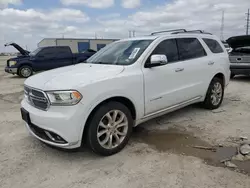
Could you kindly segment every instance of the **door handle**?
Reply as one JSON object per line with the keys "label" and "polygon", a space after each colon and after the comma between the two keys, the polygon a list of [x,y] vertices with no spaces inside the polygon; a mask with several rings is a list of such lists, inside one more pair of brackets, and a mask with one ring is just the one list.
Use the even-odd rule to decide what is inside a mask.
{"label": "door handle", "polygon": [[179,72],[184,71],[184,68],[179,68],[175,69],[175,72]]}
{"label": "door handle", "polygon": [[214,63],[215,62],[211,61],[207,64],[210,65],[214,65]]}

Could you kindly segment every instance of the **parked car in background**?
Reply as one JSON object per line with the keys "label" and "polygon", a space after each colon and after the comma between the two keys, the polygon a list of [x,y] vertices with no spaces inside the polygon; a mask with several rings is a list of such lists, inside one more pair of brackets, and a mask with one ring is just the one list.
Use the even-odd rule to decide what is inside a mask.
{"label": "parked car in background", "polygon": [[231,78],[232,78],[236,75],[246,75],[250,76],[250,35],[246,35],[244,36],[235,36],[228,39],[227,42],[232,49],[229,53],[230,63],[231,74]]}
{"label": "parked car in background", "polygon": [[32,52],[29,52],[25,50],[18,45],[14,43],[10,43],[5,45],[6,46],[10,46],[10,45],[14,47],[19,51],[21,55],[14,58],[11,58],[7,60],[7,64],[5,68],[5,72],[13,74],[16,74],[22,77],[26,78],[30,76],[35,72],[48,70],[60,67],[76,64],[84,61],[93,55],[96,51],[89,49],[89,50],[82,53],[72,53],[72,52],[69,46],[59,46],[41,47]]}
{"label": "parked car in background", "polygon": [[35,75],[27,79],[24,84],[25,97],[21,103],[21,114],[30,133],[38,139],[53,146],[70,149],[79,147],[86,142],[93,151],[101,155],[112,155],[123,149],[128,142],[132,132],[132,128],[143,122],[191,104],[201,102],[206,109],[217,109],[223,101],[224,89],[228,84],[230,75],[228,54],[221,41],[214,35],[200,31],[181,30],[153,33],[149,36],[121,40],[113,43],[99,51],[85,62],[74,66],[65,67]]}

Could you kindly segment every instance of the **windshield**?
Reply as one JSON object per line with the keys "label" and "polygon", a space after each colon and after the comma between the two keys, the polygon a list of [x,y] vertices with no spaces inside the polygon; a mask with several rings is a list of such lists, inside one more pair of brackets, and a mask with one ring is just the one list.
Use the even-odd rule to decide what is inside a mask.
{"label": "windshield", "polygon": [[125,65],[129,65],[134,63],[140,56],[151,43],[154,40],[132,40],[130,41],[119,41],[111,44],[105,47],[98,52],[86,61],[86,63],[101,64],[106,64]]}
{"label": "windshield", "polygon": [[39,52],[40,52],[42,48],[38,48],[29,54],[30,56],[34,56]]}

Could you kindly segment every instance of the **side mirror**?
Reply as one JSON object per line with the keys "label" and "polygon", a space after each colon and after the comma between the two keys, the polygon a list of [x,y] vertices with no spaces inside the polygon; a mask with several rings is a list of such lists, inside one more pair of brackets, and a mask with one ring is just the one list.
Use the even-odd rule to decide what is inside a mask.
{"label": "side mirror", "polygon": [[167,64],[168,62],[166,55],[162,55],[158,54],[160,55],[152,55],[150,58],[150,64],[148,64],[147,63],[146,68],[156,67],[157,66],[161,66]]}

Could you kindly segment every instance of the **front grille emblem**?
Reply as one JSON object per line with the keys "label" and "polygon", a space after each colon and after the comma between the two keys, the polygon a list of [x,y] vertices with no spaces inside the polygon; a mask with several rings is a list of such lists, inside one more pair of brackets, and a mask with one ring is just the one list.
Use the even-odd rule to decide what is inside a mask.
{"label": "front grille emblem", "polygon": [[49,106],[49,103],[45,93],[43,91],[32,88],[26,87],[25,85],[24,90],[25,94],[27,98],[27,101],[33,106],[39,109],[43,110],[47,110]]}

